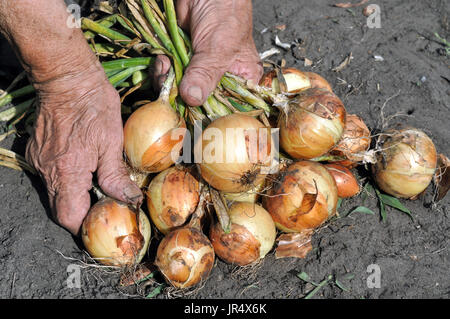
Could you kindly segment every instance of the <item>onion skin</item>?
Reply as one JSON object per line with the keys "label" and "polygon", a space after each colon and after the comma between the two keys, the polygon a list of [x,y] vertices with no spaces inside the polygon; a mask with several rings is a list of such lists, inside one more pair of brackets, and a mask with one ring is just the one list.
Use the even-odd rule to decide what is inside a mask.
{"label": "onion skin", "polygon": [[195,285],[202,281],[206,280],[213,266],[215,257],[214,251],[213,247],[208,239],[201,231],[194,228],[184,227],[173,231],[163,238],[157,250],[157,255],[155,263],[168,282],[175,287],[180,288],[187,288]]}
{"label": "onion skin", "polygon": [[[274,145],[270,132],[270,128],[266,128],[261,122],[254,118],[243,114],[236,113],[221,117],[212,122],[203,132],[202,137],[198,139],[195,145],[195,150],[196,154],[202,154],[202,161],[198,166],[201,175],[208,183],[219,191],[231,193],[242,193],[262,183],[267,174],[261,170],[271,166],[273,158],[272,145]],[[226,137],[226,129],[243,129],[243,134],[229,142]],[[214,145],[223,150],[222,157],[216,161],[206,158],[204,155],[213,149],[215,155],[217,151]],[[222,140],[215,141],[215,136],[209,140],[205,139],[205,134],[216,130],[220,131],[222,135]],[[257,148],[252,146],[247,134],[249,132],[256,133],[258,142]],[[251,148],[255,149],[257,154],[250,156],[251,152]],[[265,134],[265,138],[261,139],[259,138],[261,134]],[[227,158],[232,155],[233,160],[227,161]],[[243,160],[240,161],[241,156]]]}
{"label": "onion skin", "polygon": [[[287,89],[287,93],[298,93],[311,87],[311,82],[307,75],[303,72],[297,69],[293,68],[283,68],[281,71],[284,77],[286,83]],[[279,82],[275,70],[273,70],[265,74],[264,74],[260,81],[260,86],[271,88],[274,93],[281,93]]]}
{"label": "onion skin", "polygon": [[272,248],[274,244],[276,236],[276,230],[275,225],[269,213],[262,207],[256,204],[245,202],[236,202],[229,208],[229,214],[231,226],[229,232],[225,233],[219,222],[213,225],[210,230],[210,238],[216,254],[220,258],[228,263],[243,266],[253,263],[263,258]]}
{"label": "onion skin", "polygon": [[326,154],[341,138],[345,127],[346,111],[344,106],[340,99],[332,93],[319,89],[308,89],[289,101],[285,107],[279,119],[280,133],[280,144],[285,151],[295,159],[311,159]]}
{"label": "onion skin", "polygon": [[92,257],[104,265],[117,266],[132,266],[140,262],[146,253],[150,241],[151,229],[149,221],[146,215],[141,210],[139,214],[139,222],[133,209],[125,203],[106,197],[92,206],[82,225],[82,239],[86,249]]}
{"label": "onion skin", "polygon": [[383,191],[393,196],[401,198],[412,198],[424,191],[430,183],[436,170],[437,159],[437,155],[435,147],[431,139],[423,132],[415,128],[407,128],[399,130],[392,130],[383,135],[380,143],[382,151],[377,154],[377,162],[372,167],[376,183]]}
{"label": "onion skin", "polygon": [[371,135],[370,131],[362,119],[358,116],[354,114],[347,114],[345,128],[341,140],[334,149],[330,151],[331,155],[348,158],[346,160],[335,162],[350,168],[355,167],[364,160],[364,153],[369,150],[371,142]]}
{"label": "onion skin", "polygon": [[332,88],[328,81],[324,78],[318,74],[313,72],[304,72],[304,73],[309,79],[311,84],[311,88],[323,89],[329,92],[333,92]]}
{"label": "onion skin", "polygon": [[335,215],[338,198],[338,193],[336,184],[333,178],[324,165],[315,162],[305,161],[295,162],[280,172],[279,180],[275,183],[268,196],[263,197],[263,206],[271,215],[277,228],[285,232],[300,232],[307,229],[313,229],[318,227],[330,217]]}
{"label": "onion skin", "polygon": [[[141,107],[131,114],[124,126],[124,149],[131,166],[143,172],[152,173],[159,172],[173,165],[176,158],[172,160],[172,154],[179,154],[182,148],[182,142],[184,138],[186,125],[184,120],[171,108],[170,104],[165,103],[160,99]],[[172,138],[172,134],[176,129],[181,129],[175,132],[181,134],[175,134]]]}
{"label": "onion skin", "polygon": [[230,202],[244,202],[255,203],[259,198],[261,193],[263,193],[265,186],[265,181],[262,182],[262,183],[256,186],[245,192],[239,193],[222,193],[225,199]]}
{"label": "onion skin", "polygon": [[338,196],[341,198],[346,198],[354,196],[358,194],[360,190],[359,184],[351,171],[347,168],[341,165],[333,163],[325,165],[329,172],[333,177],[336,183],[337,188],[338,192]]}
{"label": "onion skin", "polygon": [[158,174],[151,182],[146,193],[147,197],[147,204],[151,218],[156,227],[164,234],[166,234],[175,228],[184,225],[188,218],[195,210],[199,201],[199,182],[186,170],[181,168],[173,167]]}

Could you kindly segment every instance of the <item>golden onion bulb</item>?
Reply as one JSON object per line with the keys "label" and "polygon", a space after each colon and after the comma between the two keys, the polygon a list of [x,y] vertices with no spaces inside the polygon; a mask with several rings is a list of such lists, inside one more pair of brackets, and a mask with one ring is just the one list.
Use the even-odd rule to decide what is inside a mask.
{"label": "golden onion bulb", "polygon": [[228,201],[231,202],[245,202],[254,203],[259,199],[260,195],[260,194],[264,192],[265,185],[265,181],[264,179],[261,183],[253,187],[247,191],[240,193],[222,193],[224,198]]}
{"label": "golden onion bulb", "polygon": [[280,131],[280,145],[288,154],[297,159],[310,159],[326,154],[340,140],[344,130],[346,113],[344,105],[338,97],[332,93],[319,89],[308,89],[297,96],[296,98],[289,100],[283,108],[279,121]]}
{"label": "golden onion bulb", "polygon": [[226,262],[242,266],[250,264],[263,258],[272,248],[274,244],[276,235],[276,230],[275,225],[269,213],[262,207],[257,204],[245,202],[235,202],[230,208],[228,212],[230,220],[230,228],[229,232],[225,232],[219,222],[213,225],[210,230],[210,238],[216,254],[218,256]]}
{"label": "golden onion bulb", "polygon": [[[286,93],[298,93],[307,89],[312,88],[323,89],[332,92],[332,88],[330,84],[321,76],[316,73],[312,72],[303,72],[297,69],[293,68],[283,68],[281,71],[283,75],[284,79],[286,83]],[[263,75],[260,81],[260,86],[266,87],[271,89],[275,93],[281,93],[280,83],[277,77],[277,72],[273,70]]]}
{"label": "golden onion bulb", "polygon": [[158,100],[145,105],[135,111],[127,120],[124,127],[124,147],[127,158],[131,166],[144,172],[152,173],[159,172],[173,165],[178,158],[181,150],[186,128],[185,122],[171,106],[167,103]]}
{"label": "golden onion bulb", "polygon": [[338,198],[338,194],[336,184],[333,178],[324,165],[315,162],[305,161],[291,163],[291,165],[279,173],[279,180],[273,184],[273,188],[269,192],[263,199],[263,206],[271,215],[278,229],[287,232],[297,232],[318,227],[330,217],[335,215]]}
{"label": "golden onion bulb", "polygon": [[[303,72],[294,68],[283,68],[281,71],[283,75],[284,79],[286,83],[286,93],[297,93],[306,89],[311,88],[311,83],[309,77]],[[264,74],[260,81],[260,86],[271,88],[274,93],[282,93],[276,71],[273,70],[265,74]]]}
{"label": "golden onion bulb", "polygon": [[333,92],[332,88],[328,81],[324,78],[318,74],[313,72],[304,72],[305,74],[309,79],[311,84],[311,88],[323,89],[329,91],[329,92]]}
{"label": "golden onion bulb", "polygon": [[146,193],[147,197],[147,206],[149,210],[151,219],[157,228],[164,234],[166,234],[175,228],[184,225],[188,218],[195,210],[199,201],[199,182],[185,169],[176,167],[172,167],[163,171],[156,176],[151,182]]}
{"label": "golden onion bulb", "polygon": [[155,263],[168,282],[175,287],[180,288],[189,288],[207,279],[214,263],[215,256],[213,247],[207,237],[199,230],[195,228],[185,227],[174,230],[165,236],[158,247],[156,259]]}
{"label": "golden onion bulb", "polygon": [[195,148],[196,154],[201,154],[202,158],[198,166],[200,172],[203,178],[212,186],[220,191],[231,193],[239,193],[247,191],[264,180],[272,163],[273,157],[272,145],[274,145],[270,132],[270,128],[266,128],[262,123],[253,117],[238,113],[233,114],[221,117],[212,122],[203,132],[201,137],[196,141]]}
{"label": "golden onion bulb", "polygon": [[132,266],[140,262],[146,253],[150,241],[151,231],[150,222],[145,214],[141,209],[137,217],[133,208],[124,203],[111,198],[105,197],[92,206],[87,215],[82,225],[82,240],[86,249],[92,258],[105,265],[120,266]]}
{"label": "golden onion bulb", "polygon": [[360,190],[359,185],[355,177],[351,171],[347,167],[334,163],[325,164],[325,166],[333,177],[336,183],[337,188],[338,192],[338,196],[341,198],[346,198],[354,196],[358,194]]}
{"label": "golden onion bulb", "polygon": [[430,183],[435,172],[437,160],[437,155],[435,147],[431,139],[423,132],[415,128],[408,127],[400,130],[391,130],[386,132],[381,136],[380,143],[381,151],[377,153],[377,161],[372,167],[376,183],[385,192],[396,197],[403,198],[412,198],[424,191]]}

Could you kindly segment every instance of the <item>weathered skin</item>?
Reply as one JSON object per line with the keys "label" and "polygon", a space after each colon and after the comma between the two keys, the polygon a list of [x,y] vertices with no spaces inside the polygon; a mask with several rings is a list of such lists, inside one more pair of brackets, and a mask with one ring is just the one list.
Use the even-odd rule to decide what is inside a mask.
{"label": "weathered skin", "polygon": [[[119,96],[109,83],[99,62],[88,46],[80,29],[67,27],[68,14],[63,0],[1,0],[0,5],[0,30],[11,43],[37,92],[37,117],[34,134],[28,141],[26,159],[37,169],[47,186],[50,204],[58,223],[74,234],[78,234],[83,220],[90,206],[89,190],[92,184],[92,174],[96,171],[100,186],[107,195],[131,204],[138,204],[143,198],[140,190],[129,178],[122,159],[123,135]],[[251,1],[215,0],[181,0],[176,3],[180,21],[191,32],[195,53],[180,87],[181,96],[191,105],[200,105],[216,85],[223,72],[227,70],[257,81],[263,71],[252,38]],[[168,59],[160,58],[154,67],[153,74],[156,83],[160,83],[169,67]]]}

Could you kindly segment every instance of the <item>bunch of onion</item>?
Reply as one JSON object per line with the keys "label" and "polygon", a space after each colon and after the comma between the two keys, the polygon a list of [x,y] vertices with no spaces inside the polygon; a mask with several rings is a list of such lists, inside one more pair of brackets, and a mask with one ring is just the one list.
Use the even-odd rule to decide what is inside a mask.
{"label": "bunch of onion", "polygon": [[174,72],[171,70],[166,81],[163,86],[159,98],[155,101],[142,106],[133,113],[126,122],[124,128],[124,148],[129,163],[132,167],[144,172],[152,173],[161,171],[173,165],[175,161],[179,158],[182,147],[186,126],[184,120],[171,106],[169,102],[169,98],[174,80]]}
{"label": "bunch of onion", "polygon": [[309,89],[302,92],[297,96],[280,105],[281,109],[279,121],[280,133],[280,144],[285,151],[295,159],[311,159],[323,155],[333,148],[340,139],[343,133],[345,125],[346,111],[344,105],[338,97],[330,92],[319,89]]}
{"label": "bunch of onion", "polygon": [[189,217],[196,209],[199,199],[199,182],[189,172],[186,168],[178,167],[173,167],[163,171],[156,176],[151,182],[146,193],[147,195],[147,206],[149,210],[151,219],[157,228],[164,234],[166,234],[175,228],[184,225]]}
{"label": "bunch of onion", "polygon": [[218,222],[213,225],[210,230],[210,239],[215,251],[216,255],[228,263],[235,264],[242,266],[253,263],[263,258],[272,248],[274,244],[276,235],[276,230],[275,225],[269,213],[262,207],[255,203],[241,202],[236,202],[228,209],[229,223],[227,231],[223,229],[222,225]]}
{"label": "bunch of onion", "polygon": [[[303,72],[294,68],[283,68],[280,70],[273,70],[264,74],[260,81],[260,86],[269,88],[275,93],[292,93],[290,94],[298,93],[307,89],[312,88],[323,89],[332,92],[332,89],[330,85],[324,78],[317,74],[312,72]],[[278,77],[282,75],[284,77],[281,81]]]}
{"label": "bunch of onion", "polygon": [[346,198],[354,196],[358,194],[360,190],[359,185],[355,177],[351,171],[347,167],[335,163],[325,164],[325,166],[333,177],[336,183],[339,198]]}
{"label": "bunch of onion", "polygon": [[203,178],[212,186],[221,191],[231,193],[239,193],[247,191],[253,187],[262,183],[265,178],[272,163],[274,153],[272,149],[273,144],[270,128],[265,127],[261,122],[250,116],[240,113],[236,113],[227,116],[221,117],[212,122],[203,132],[201,137],[196,141],[195,148],[195,154],[198,159],[201,155],[201,161],[198,165],[199,170]]}
{"label": "bunch of onion", "polygon": [[318,227],[330,217],[335,215],[338,198],[338,194],[336,184],[333,178],[324,165],[315,162],[305,161],[301,161],[293,163],[279,173],[279,177],[277,181],[273,183],[273,187],[263,199],[263,205],[271,215],[277,227],[281,230],[287,232],[297,232]]}
{"label": "bunch of onion", "polygon": [[140,262],[146,253],[150,241],[151,231],[150,223],[145,213],[141,210],[138,212],[133,208],[126,204],[108,197],[104,197],[91,207],[83,223],[81,232],[82,240],[86,249],[93,258],[103,264],[117,266],[132,266]]}
{"label": "bunch of onion", "polygon": [[200,221],[205,212],[203,207],[205,200],[204,192],[200,196],[200,200],[197,208],[193,215],[191,220],[187,226],[172,231],[164,237],[158,247],[156,259],[155,263],[168,282],[173,286],[179,288],[189,288],[207,279],[214,263],[215,256],[213,247],[210,241],[202,232]]}
{"label": "bunch of onion", "polygon": [[330,155],[346,158],[344,160],[336,162],[342,165],[351,168],[357,166],[359,163],[364,161],[365,155],[369,148],[371,143],[371,136],[370,131],[362,119],[358,116],[354,114],[348,114],[346,118],[346,123],[343,135],[338,144],[330,151]]}
{"label": "bunch of onion", "polygon": [[372,167],[376,183],[385,192],[391,195],[402,198],[413,198],[425,190],[430,183],[435,172],[437,160],[437,156],[435,147],[431,139],[423,131],[410,127],[397,130],[389,130],[380,136],[378,143],[379,151],[377,154],[377,161]]}

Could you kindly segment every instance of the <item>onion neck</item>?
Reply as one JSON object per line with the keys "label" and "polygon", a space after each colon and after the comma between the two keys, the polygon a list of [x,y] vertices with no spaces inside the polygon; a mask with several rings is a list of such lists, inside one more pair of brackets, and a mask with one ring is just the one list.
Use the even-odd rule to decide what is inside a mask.
{"label": "onion neck", "polygon": [[169,102],[170,95],[173,85],[175,77],[175,73],[174,72],[173,67],[171,67],[168,74],[167,78],[164,83],[161,90],[158,100],[164,103],[168,104]]}

